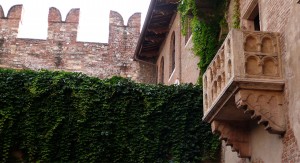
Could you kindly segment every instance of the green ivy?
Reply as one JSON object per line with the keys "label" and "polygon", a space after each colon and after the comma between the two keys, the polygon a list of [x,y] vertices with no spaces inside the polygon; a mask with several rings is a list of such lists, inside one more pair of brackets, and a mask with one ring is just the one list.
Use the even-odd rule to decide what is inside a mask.
{"label": "green ivy", "polygon": [[212,135],[209,125],[201,121],[202,113],[202,92],[201,87],[188,84],[176,86],[150,85],[138,84],[126,79],[115,77],[108,79],[102,80],[77,73],[43,71],[36,72],[27,70],[23,71],[0,69],[0,162],[171,162],[196,162],[215,159],[218,153],[219,145],[217,138]]}
{"label": "green ivy", "polygon": [[189,22],[188,19],[192,19],[191,28],[192,29],[193,51],[195,55],[200,57],[200,62],[199,60],[198,66],[201,72],[199,81],[202,81],[201,77],[214,57],[223,40],[219,41],[220,25],[226,23],[225,12],[228,6],[228,0],[215,0],[210,2],[215,4],[215,11],[211,14],[207,14],[203,12],[197,8],[195,0],[181,0],[178,9],[181,15],[182,32],[184,36],[185,35],[188,27],[187,23]]}
{"label": "green ivy", "polygon": [[232,17],[233,21],[233,28],[239,29],[240,27],[240,7],[239,0],[234,0],[234,4],[233,15],[233,19]]}

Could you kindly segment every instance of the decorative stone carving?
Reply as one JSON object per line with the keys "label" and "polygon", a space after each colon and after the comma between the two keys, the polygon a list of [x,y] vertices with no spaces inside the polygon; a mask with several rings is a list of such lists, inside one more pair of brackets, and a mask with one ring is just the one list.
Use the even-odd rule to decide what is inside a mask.
{"label": "decorative stone carving", "polygon": [[235,95],[235,99],[237,107],[245,110],[245,114],[246,113],[250,114],[252,119],[258,120],[258,124],[262,124],[264,125],[266,130],[273,134],[283,134],[286,130],[284,114],[283,105],[283,97],[281,92],[268,91],[252,90],[241,90]]}
{"label": "decorative stone carving", "polygon": [[246,158],[251,156],[251,148],[249,144],[249,136],[251,129],[257,125],[256,123],[264,125],[266,130],[270,133],[282,135],[286,131],[283,100],[284,81],[282,68],[281,53],[279,43],[279,33],[255,31],[242,31],[234,29],[230,32],[203,76],[204,90],[203,88],[204,106],[204,113],[203,120],[211,123],[213,132],[220,134],[220,138],[225,141],[227,145],[231,145],[233,150],[238,152],[240,157]]}
{"label": "decorative stone carving", "polygon": [[220,135],[220,140],[224,140],[227,146],[231,146],[233,152],[237,152],[239,157],[245,158],[247,157],[251,157],[251,152],[249,142],[249,131],[245,130],[247,129],[247,124],[243,122],[235,122],[217,121],[213,121],[211,125],[213,133],[216,134]]}

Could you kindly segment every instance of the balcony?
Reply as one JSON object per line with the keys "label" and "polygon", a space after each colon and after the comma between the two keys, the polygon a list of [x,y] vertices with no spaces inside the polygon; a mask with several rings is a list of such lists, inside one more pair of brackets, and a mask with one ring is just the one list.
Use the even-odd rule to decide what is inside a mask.
{"label": "balcony", "polygon": [[211,123],[213,132],[220,134],[220,138],[226,141],[227,145],[232,146],[233,151],[237,151],[240,157],[250,157],[251,153],[249,143],[248,133],[252,125],[262,124],[269,133],[282,135],[285,131],[285,124],[283,102],[284,79],[282,69],[282,64],[279,35],[278,33],[255,31],[242,31],[234,29],[230,31],[221,47],[203,75],[204,113],[203,120],[207,122]]}

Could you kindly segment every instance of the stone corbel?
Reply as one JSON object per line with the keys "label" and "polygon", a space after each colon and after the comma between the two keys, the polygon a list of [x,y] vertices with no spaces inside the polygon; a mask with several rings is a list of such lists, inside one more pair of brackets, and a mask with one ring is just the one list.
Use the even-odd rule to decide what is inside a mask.
{"label": "stone corbel", "polygon": [[283,96],[282,92],[278,91],[251,90],[240,90],[235,96],[235,101],[238,108],[243,109],[244,109],[244,112],[250,114],[252,119],[257,120],[259,124],[263,124],[268,132],[274,134],[282,134],[285,132],[286,128],[285,123],[285,119],[283,107]]}
{"label": "stone corbel", "polygon": [[246,129],[249,128],[245,126],[248,125],[244,122],[237,122],[219,121],[216,120],[211,123],[212,130],[214,134],[219,134],[220,136],[220,140],[224,140],[226,144],[226,146],[231,146],[233,152],[237,152],[239,157],[244,158],[249,158],[251,157],[251,153],[249,139],[249,130]]}

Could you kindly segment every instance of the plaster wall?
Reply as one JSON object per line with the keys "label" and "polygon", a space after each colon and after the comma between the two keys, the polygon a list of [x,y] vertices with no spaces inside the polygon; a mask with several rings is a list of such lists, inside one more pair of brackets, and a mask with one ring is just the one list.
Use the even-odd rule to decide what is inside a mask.
{"label": "plaster wall", "polygon": [[226,147],[224,142],[222,142],[222,163],[250,163],[249,159],[242,159],[238,157],[236,152],[232,152],[232,151],[231,147],[227,146]]}
{"label": "plaster wall", "polygon": [[182,48],[181,57],[181,73],[182,80],[181,78],[182,83],[193,83],[193,84],[197,83],[200,74],[200,70],[197,65],[198,65],[200,58],[194,54],[192,50],[193,47],[192,34],[187,43],[182,39],[181,44]]}
{"label": "plaster wall", "polygon": [[[180,18],[178,13],[175,18],[167,36],[160,48],[159,52],[159,56],[156,64],[159,68],[160,66],[162,56],[164,59],[164,76],[163,83],[167,85],[170,85],[175,83],[175,80],[180,78],[180,54],[181,56],[180,49],[181,36],[180,29]],[[175,35],[175,67],[174,71],[172,71],[171,62],[171,57],[172,53],[171,49],[172,41],[172,36],[173,32]],[[157,73],[160,74],[161,72]]]}
{"label": "plaster wall", "polygon": [[[196,83],[199,76],[199,70],[197,65],[199,58],[193,54],[192,49],[193,44],[191,38],[189,40],[186,44],[185,39],[181,32],[180,16],[178,12],[175,17],[169,32],[166,38],[159,51],[159,56],[156,64],[158,71],[158,80],[160,80],[161,68],[160,70],[161,64],[161,59],[164,58],[164,84],[170,85],[175,83],[177,79],[181,83]],[[174,31],[175,37],[175,70],[171,73],[171,56],[170,58],[171,52],[171,38]]]}
{"label": "plaster wall", "polygon": [[288,121],[290,122],[290,126],[288,129],[286,139],[284,140],[286,144],[286,149],[283,161],[289,161],[300,162],[300,151],[299,153],[300,145],[300,102],[300,59],[300,5],[298,0],[293,0],[291,11],[291,14],[289,18],[288,23],[286,30],[286,36],[285,40],[287,49],[285,58],[286,64],[285,70],[286,74],[286,87],[288,103],[287,102],[288,110]]}
{"label": "plaster wall", "polygon": [[279,135],[273,134],[268,133],[264,128],[264,126],[260,125],[256,127],[255,127],[251,133],[251,147],[252,149],[251,162],[256,162],[275,163],[281,163],[281,159],[283,151],[283,148],[282,139]]}

